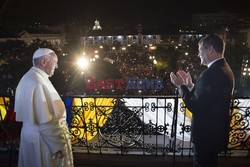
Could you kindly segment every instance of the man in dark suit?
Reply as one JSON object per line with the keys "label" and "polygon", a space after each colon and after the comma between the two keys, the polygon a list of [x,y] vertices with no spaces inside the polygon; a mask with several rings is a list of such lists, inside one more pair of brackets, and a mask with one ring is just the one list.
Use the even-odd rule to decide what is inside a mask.
{"label": "man in dark suit", "polygon": [[216,167],[218,164],[218,153],[226,149],[228,144],[230,124],[231,119],[229,110],[231,97],[234,87],[234,78],[232,70],[224,58],[225,45],[222,39],[216,35],[209,35],[201,39],[198,44],[199,46],[199,56],[202,64],[208,67],[207,69],[202,72],[195,85],[192,82],[190,74],[180,70],[175,75],[172,71],[170,75],[171,82],[179,88],[180,95],[183,99],[187,107],[193,113],[192,122],[192,141],[194,144],[194,167]]}

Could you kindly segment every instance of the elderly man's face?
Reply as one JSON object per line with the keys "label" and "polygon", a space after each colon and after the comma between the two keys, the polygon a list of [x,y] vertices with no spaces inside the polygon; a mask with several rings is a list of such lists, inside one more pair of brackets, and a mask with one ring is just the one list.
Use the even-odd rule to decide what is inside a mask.
{"label": "elderly man's face", "polygon": [[55,69],[58,68],[58,59],[56,54],[54,53],[50,53],[52,54],[50,58],[48,59],[46,64],[45,67],[45,71],[50,77],[53,76]]}

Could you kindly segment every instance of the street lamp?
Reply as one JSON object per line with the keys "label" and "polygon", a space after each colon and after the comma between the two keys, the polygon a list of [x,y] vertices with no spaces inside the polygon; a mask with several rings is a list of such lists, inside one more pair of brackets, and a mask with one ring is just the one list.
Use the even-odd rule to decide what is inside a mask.
{"label": "street lamp", "polygon": [[87,70],[87,68],[89,65],[89,60],[84,57],[79,57],[76,62],[77,65],[80,70],[81,75],[83,82],[83,87],[84,89],[83,94],[86,94],[86,91],[85,93],[86,89],[86,84],[84,78],[84,74]]}
{"label": "street lamp", "polygon": [[80,57],[79,59],[78,57],[77,63],[78,67],[83,70],[86,70],[89,64],[89,62],[86,58],[82,57]]}

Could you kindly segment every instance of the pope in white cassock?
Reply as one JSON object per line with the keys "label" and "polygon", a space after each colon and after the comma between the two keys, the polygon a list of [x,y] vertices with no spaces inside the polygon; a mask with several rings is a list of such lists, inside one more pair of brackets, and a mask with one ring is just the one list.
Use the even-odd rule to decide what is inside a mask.
{"label": "pope in white cassock", "polygon": [[58,67],[58,59],[56,54],[51,49],[43,48],[38,48],[33,55],[33,66],[22,78],[17,86],[15,98],[15,103],[16,121],[24,122],[23,123],[21,134],[21,139],[18,164],[19,167],[51,167],[56,166],[69,167],[73,166],[73,159],[69,133],[66,121],[66,117],[65,106],[49,79],[54,74],[54,70]]}

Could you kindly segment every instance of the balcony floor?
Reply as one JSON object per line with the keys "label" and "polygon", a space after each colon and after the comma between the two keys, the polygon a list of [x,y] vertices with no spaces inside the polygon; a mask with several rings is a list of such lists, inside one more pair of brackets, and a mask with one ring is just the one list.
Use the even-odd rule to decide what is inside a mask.
{"label": "balcony floor", "polygon": [[[173,167],[173,157],[171,156],[161,157],[163,156],[154,156],[124,155],[120,155],[88,154],[74,153],[74,162],[76,167],[168,167]],[[220,157],[219,160],[219,167],[249,167],[250,165],[250,158],[248,157]],[[192,157],[183,157],[177,156],[176,159],[175,163],[175,167],[192,167]],[[0,166],[2,167],[6,167],[10,165],[8,165],[9,157],[9,152],[4,151],[0,151]],[[16,167],[17,165],[17,158],[18,156],[17,151],[13,156],[13,161],[12,159],[11,167]]]}

